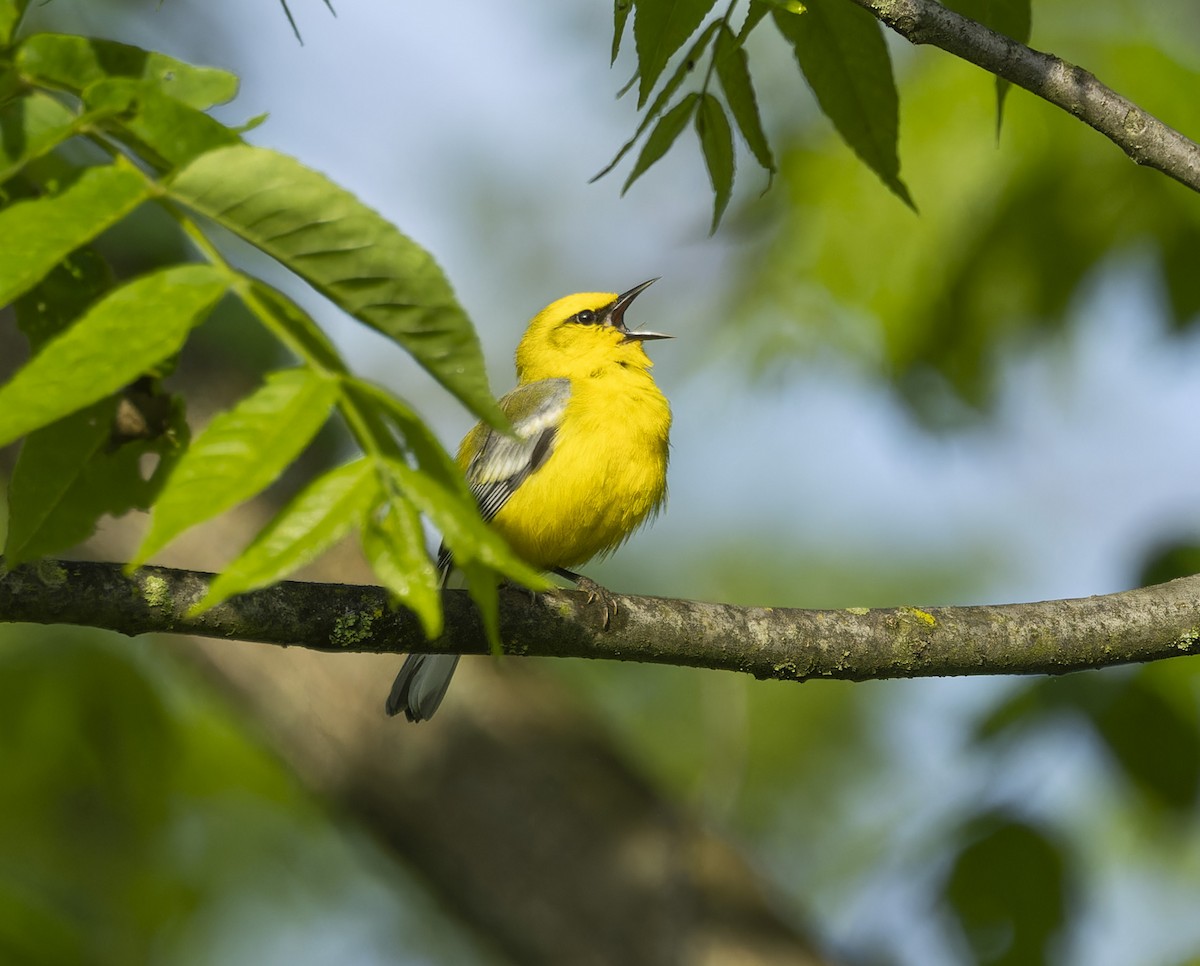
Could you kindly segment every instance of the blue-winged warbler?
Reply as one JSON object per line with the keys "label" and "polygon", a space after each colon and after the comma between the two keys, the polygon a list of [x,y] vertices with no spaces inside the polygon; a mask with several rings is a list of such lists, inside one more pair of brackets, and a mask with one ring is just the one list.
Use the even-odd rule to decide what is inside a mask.
{"label": "blue-winged warbler", "polygon": [[[534,317],[516,351],[517,387],[499,400],[516,433],[513,437],[479,423],[463,439],[457,457],[485,518],[529,564],[579,582],[586,580],[569,569],[616,548],[665,503],[671,408],[650,374],[652,364],[643,347],[645,341],[670,337],[658,333],[629,331],[623,321],[627,308],[654,279],[623,293],[587,293],[571,295],[554,302]],[[412,654],[406,660],[388,697],[387,712],[394,715],[402,711],[411,722],[426,719],[437,710],[458,662],[458,654]],[[444,548],[438,559],[444,573],[452,566]],[[603,597],[601,589],[588,580],[583,585]]]}

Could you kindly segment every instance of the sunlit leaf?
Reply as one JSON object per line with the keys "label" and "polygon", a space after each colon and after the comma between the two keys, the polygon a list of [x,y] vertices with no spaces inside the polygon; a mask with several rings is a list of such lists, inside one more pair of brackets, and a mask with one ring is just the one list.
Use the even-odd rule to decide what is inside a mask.
{"label": "sunlit leaf", "polygon": [[271,584],[315,559],[349,532],[379,497],[379,480],[371,459],[362,458],[328,472],[309,485],[290,501],[234,562],[228,566],[212,584],[205,598],[194,608],[194,613],[212,607],[231,596]]}
{"label": "sunlit leaf", "polygon": [[638,2],[636,11],[633,31],[639,63],[639,107],[644,105],[671,57],[701,24],[705,16],[714,5],[715,0],[661,0],[661,2]]}
{"label": "sunlit leaf", "polygon": [[195,438],[169,478],[154,509],[151,526],[131,565],[138,566],[185,530],[247,500],[275,481],[303,450],[327,420],[337,393],[337,383],[307,368],[270,373],[262,386],[229,410],[214,417],[206,429]]}
{"label": "sunlit leaf", "polygon": [[481,418],[505,424],[489,390],[478,338],[445,277],[431,255],[342,188],[291,158],[263,148],[239,146],[209,151],[178,174],[168,185],[173,197],[225,226],[283,263],[356,318],[400,343],[435,377]]}
{"label": "sunlit leaf", "polygon": [[715,49],[716,71],[733,117],[742,136],[758,163],[772,175],[775,171],[775,161],[764,131],[748,66],[748,59],[744,49],[730,30],[722,25]]}
{"label": "sunlit leaf", "polygon": [[734,176],[734,159],[732,133],[722,105],[712,94],[706,94],[702,97],[695,121],[703,155],[714,191],[714,209],[711,231],[715,232],[730,199]]}
{"label": "sunlit leaf", "polygon": [[191,328],[200,323],[226,290],[225,276],[208,266],[188,265],[165,269],[139,278],[114,290],[67,330],[49,341],[8,383],[0,387],[0,446],[120,390],[179,349]]}
{"label": "sunlit leaf", "polygon": [[125,78],[108,78],[89,86],[83,93],[84,102],[90,110],[116,115],[104,121],[104,126],[120,133],[160,168],[168,169],[184,165],[210,149],[242,143],[237,134],[207,114],[163,93],[159,86],[151,82]]}
{"label": "sunlit leaf", "polygon": [[879,22],[866,11],[844,0],[810,0],[802,17],[773,10],[774,22],[793,48],[799,64],[821,108],[853,151],[911,208],[913,201],[899,176],[898,139],[898,99],[890,59]]}
{"label": "sunlit leaf", "polygon": [[6,181],[30,160],[40,156],[73,135],[76,130],[77,116],[53,97],[39,91],[32,91],[12,99],[0,107],[0,183]]}
{"label": "sunlit leaf", "polygon": [[545,578],[518,558],[498,534],[484,522],[474,507],[466,507],[457,494],[438,480],[397,460],[387,459],[384,464],[402,493],[438,527],[458,566],[478,562],[535,589],[550,587]]}
{"label": "sunlit leaf", "polygon": [[395,599],[418,615],[427,638],[434,639],[442,633],[443,621],[439,592],[440,582],[438,571],[429,555],[418,510],[408,500],[392,493],[380,510],[369,514],[363,525],[362,536],[363,551],[375,574]]}
{"label": "sunlit leaf", "polygon": [[654,164],[661,159],[683,131],[698,106],[700,98],[698,93],[693,92],[687,95],[674,107],[660,118],[648,137],[636,162],[622,189],[622,193],[626,192],[633,183]]}
{"label": "sunlit leaf", "polygon": [[16,60],[17,69],[29,80],[79,93],[91,85],[108,77],[142,78],[159,86],[162,92],[200,111],[233,99],[237,91],[238,81],[235,75],[220,69],[191,65],[163,54],[116,42],[97,38],[39,32],[19,44]]}
{"label": "sunlit leaf", "polygon": [[0,0],[0,47],[8,45],[28,5],[29,0]]}
{"label": "sunlit leaf", "polygon": [[0,211],[0,307],[6,305],[31,288],[72,252],[124,217],[147,197],[149,187],[144,177],[129,168],[114,165],[89,168],[72,184],[56,195],[18,202]]}

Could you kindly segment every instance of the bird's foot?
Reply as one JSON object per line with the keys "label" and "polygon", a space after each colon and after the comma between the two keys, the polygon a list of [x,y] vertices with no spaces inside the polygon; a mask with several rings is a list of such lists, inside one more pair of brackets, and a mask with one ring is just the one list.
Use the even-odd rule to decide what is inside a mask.
{"label": "bird's foot", "polygon": [[587,603],[591,605],[599,601],[603,604],[604,612],[602,626],[604,630],[608,629],[612,619],[618,613],[618,605],[615,596],[605,588],[589,578],[581,576],[576,582],[578,589],[587,594]]}

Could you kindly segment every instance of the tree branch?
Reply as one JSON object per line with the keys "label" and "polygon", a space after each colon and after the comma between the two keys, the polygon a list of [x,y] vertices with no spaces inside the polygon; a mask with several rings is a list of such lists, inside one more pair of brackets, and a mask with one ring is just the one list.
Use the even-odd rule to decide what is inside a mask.
{"label": "tree branch", "polygon": [[961,15],[932,0],[852,0],[915,45],[931,44],[1009,81],[1076,116],[1115,143],[1136,163],[1154,168],[1194,190],[1200,192],[1200,146],[1099,81],[1093,74],[1050,54],[1037,51]]}
{"label": "tree branch", "polygon": [[[953,607],[816,610],[747,607],[654,597],[616,596],[618,611],[606,631],[601,608],[580,592],[558,591],[535,595],[515,589],[501,595],[501,630],[506,652],[521,655],[603,658],[742,671],[764,678],[795,680],[826,678],[856,680],[958,675],[1058,673],[1175,657],[1200,651],[1200,580],[1199,576],[1107,596],[1022,604]],[[385,591],[373,586],[287,582],[234,599],[194,618],[187,611],[204,596],[212,574],[148,566],[127,577],[117,564],[48,561],[0,575],[0,621],[82,624],[128,634],[171,633],[299,646],[331,653],[433,651],[487,653],[486,636],[466,592],[445,592],[446,632],[437,642],[426,641],[413,614],[389,608]]]}

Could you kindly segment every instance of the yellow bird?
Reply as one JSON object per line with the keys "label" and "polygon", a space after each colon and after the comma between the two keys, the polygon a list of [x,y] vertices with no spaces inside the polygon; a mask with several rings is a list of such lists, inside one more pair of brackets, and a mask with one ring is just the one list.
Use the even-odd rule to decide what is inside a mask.
{"label": "yellow bird", "polygon": [[[533,317],[516,351],[518,386],[499,401],[514,428],[512,437],[479,423],[463,438],[457,458],[484,517],[527,562],[544,571],[552,571],[603,597],[600,587],[569,569],[618,547],[665,503],[671,409],[653,379],[643,342],[671,336],[627,329],[623,316],[634,299],[657,279],[651,279],[624,293],[582,293],[561,298]],[[412,654],[405,660],[386,704],[391,716],[403,711],[410,722],[428,719],[440,705],[460,656],[448,654]],[[444,575],[451,567],[444,545],[438,559]]]}

